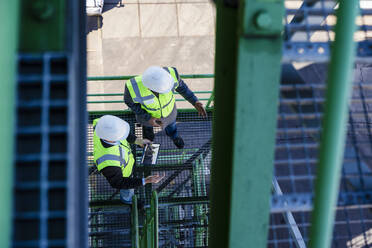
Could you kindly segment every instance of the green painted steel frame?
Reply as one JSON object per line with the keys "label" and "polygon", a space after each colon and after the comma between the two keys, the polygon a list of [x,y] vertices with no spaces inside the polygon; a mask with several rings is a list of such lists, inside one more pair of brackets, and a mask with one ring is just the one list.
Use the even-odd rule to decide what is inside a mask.
{"label": "green painted steel frame", "polygon": [[[128,114],[132,114],[134,113],[130,110],[126,110],[116,111],[108,110],[106,111],[91,111],[90,110],[89,115],[103,115],[108,114],[115,115]],[[192,112],[196,113],[197,111],[194,109],[178,109],[176,110],[180,113],[188,113]],[[212,110],[208,110],[207,112],[211,111]]]}
{"label": "green painted steel frame", "polygon": [[141,248],[157,248],[159,243],[159,229],[158,202],[158,196],[156,191],[153,191],[152,194],[151,200],[150,207],[146,212],[146,217],[144,225],[143,224],[142,234],[140,238],[139,244]]}
{"label": "green painted steel frame", "polygon": [[132,199],[132,210],[131,214],[132,220],[132,247],[135,248],[139,248],[139,233],[138,216],[137,201],[137,197],[135,194]]}
{"label": "green painted steel frame", "polygon": [[[207,197],[207,192],[205,178],[203,173],[205,170],[205,165],[202,156],[200,156],[194,161],[193,170],[193,180],[195,192],[195,197]],[[207,241],[207,227],[195,227],[195,238],[194,243],[195,247],[207,247],[206,239]],[[205,221],[203,217],[207,215],[206,211],[207,207],[203,204],[195,204],[194,210],[194,214],[200,222],[200,225],[203,226]]]}
{"label": "green painted steel frame", "polygon": [[279,90],[279,81],[282,50],[282,19],[284,15],[284,5],[282,0],[250,0],[240,1],[237,8],[228,1],[218,0],[217,6],[216,60],[215,65],[215,93],[213,131],[213,146],[211,192],[211,213],[209,246],[214,247],[266,247],[269,221],[271,185],[274,156],[275,136]]}
{"label": "green painted steel frame", "polygon": [[0,7],[0,13],[2,17],[2,35],[0,35],[0,48],[1,52],[0,63],[0,77],[1,81],[0,102],[1,115],[0,120],[0,137],[5,141],[1,146],[0,152],[2,160],[2,171],[0,174],[0,224],[1,228],[0,237],[0,247],[10,247],[12,224],[11,220],[13,207],[12,206],[13,199],[12,195],[14,160],[13,161],[15,133],[15,115],[16,111],[15,107],[16,73],[16,61],[17,53],[19,13],[19,0],[13,0],[11,1],[2,1]]}
{"label": "green painted steel frame", "polygon": [[30,52],[61,51],[65,49],[66,39],[65,23],[67,2],[66,0],[35,0],[31,1],[27,0],[22,0],[21,9],[21,15],[22,19],[21,21],[20,44],[20,51],[25,52]]}
{"label": "green painted steel frame", "polygon": [[351,95],[352,87],[352,67],[355,54],[355,44],[353,36],[356,29],[355,20],[356,19],[359,1],[357,0],[340,0],[337,12],[337,23],[335,29],[335,41],[332,48],[328,79],[327,84],[326,102],[323,123],[323,128],[320,146],[319,162],[317,176],[315,194],[314,211],[312,217],[312,222],[310,240],[310,247],[317,248],[323,248],[330,247],[335,211],[334,211],[337,200],[340,180],[340,172],[342,166],[345,141],[346,128],[348,116],[348,101]]}
{"label": "green painted steel frame", "polygon": [[[100,82],[109,81],[123,80],[127,80],[133,77],[135,77],[135,75],[130,75],[128,76],[95,76],[89,77],[88,76],[87,81],[95,82],[100,81]],[[211,108],[211,105],[214,99],[214,92],[212,91],[195,91],[194,93],[198,95],[201,94],[210,94],[210,98],[199,98],[199,100],[203,101],[207,101],[206,106],[206,108]],[[214,74],[185,74],[179,76],[183,79],[187,79],[208,78],[214,78]],[[104,93],[100,94],[89,94],[86,96],[91,97],[103,97],[108,96],[115,97],[119,97],[125,95],[122,93]],[[97,101],[89,101],[86,103],[91,104],[114,103],[124,103],[124,101],[122,100],[101,100]],[[176,99],[176,101],[187,101],[183,98],[179,98],[181,99]]]}

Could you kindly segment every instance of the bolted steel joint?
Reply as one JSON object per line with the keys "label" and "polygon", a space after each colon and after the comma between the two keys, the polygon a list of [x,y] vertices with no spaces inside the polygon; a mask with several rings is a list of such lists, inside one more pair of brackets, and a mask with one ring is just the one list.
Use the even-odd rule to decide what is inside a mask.
{"label": "bolted steel joint", "polygon": [[254,15],[254,20],[255,26],[259,29],[264,30],[269,30],[272,24],[272,19],[270,15],[265,11],[260,11]]}
{"label": "bolted steel joint", "polygon": [[31,10],[32,12],[33,17],[41,21],[43,21],[51,18],[54,13],[54,8],[53,4],[49,1],[45,1],[39,0],[32,4]]}

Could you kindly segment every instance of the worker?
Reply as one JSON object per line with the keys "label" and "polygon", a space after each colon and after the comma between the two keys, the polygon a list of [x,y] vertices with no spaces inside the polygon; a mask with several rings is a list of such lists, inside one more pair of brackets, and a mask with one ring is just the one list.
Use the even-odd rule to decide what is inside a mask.
{"label": "worker", "polygon": [[94,157],[94,161],[97,167],[113,188],[120,189],[120,198],[123,203],[127,204],[131,204],[134,193],[134,188],[150,183],[157,183],[165,176],[154,175],[143,178],[131,177],[135,159],[132,153],[129,143],[133,143],[142,147],[145,145],[152,145],[150,140],[137,138],[135,135],[129,133],[130,127],[127,122],[115,116],[109,115],[105,115],[100,118],[94,120],[93,125],[94,133],[93,137],[94,149],[93,153]]}
{"label": "worker", "polygon": [[175,67],[165,67],[151,66],[145,70],[142,76],[140,75],[130,79],[126,82],[124,96],[124,100],[128,107],[135,113],[137,122],[141,124],[143,128],[143,137],[151,141],[154,141],[154,134],[153,127],[160,127],[165,130],[165,133],[170,137],[177,148],[182,149],[184,146],[184,142],[178,133],[176,124],[177,110],[175,102],[174,91],[176,91],[184,97],[189,102],[193,105],[201,116],[206,117],[207,114],[202,104],[195,95],[188,87],[180,77]]}

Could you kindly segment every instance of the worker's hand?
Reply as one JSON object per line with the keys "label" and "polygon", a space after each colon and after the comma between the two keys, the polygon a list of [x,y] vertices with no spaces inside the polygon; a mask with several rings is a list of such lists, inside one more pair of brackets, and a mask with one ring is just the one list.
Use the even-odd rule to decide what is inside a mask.
{"label": "worker's hand", "polygon": [[207,115],[206,111],[203,105],[200,101],[197,101],[194,106],[195,108],[198,112],[200,116],[206,117]]}
{"label": "worker's hand", "polygon": [[149,124],[154,127],[161,127],[161,120],[157,118],[153,117],[151,117],[149,121]]}
{"label": "worker's hand", "polygon": [[149,140],[148,139],[144,139],[136,138],[135,142],[134,142],[135,144],[141,146],[139,147],[144,147],[146,145],[150,145],[153,143]]}
{"label": "worker's hand", "polygon": [[161,175],[155,175],[149,176],[145,178],[145,184],[150,183],[155,183],[155,184],[161,181],[165,176],[165,174]]}

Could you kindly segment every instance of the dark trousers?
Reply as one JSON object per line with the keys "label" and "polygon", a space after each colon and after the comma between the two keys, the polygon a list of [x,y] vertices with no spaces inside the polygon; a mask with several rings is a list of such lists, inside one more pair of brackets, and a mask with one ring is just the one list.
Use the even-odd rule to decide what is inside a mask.
{"label": "dark trousers", "polygon": [[[165,128],[166,135],[170,137],[172,140],[176,138],[178,135],[176,122],[174,121]],[[151,141],[154,141],[154,137],[155,137],[153,129],[153,127],[142,126],[143,136],[143,138],[148,139]]]}

